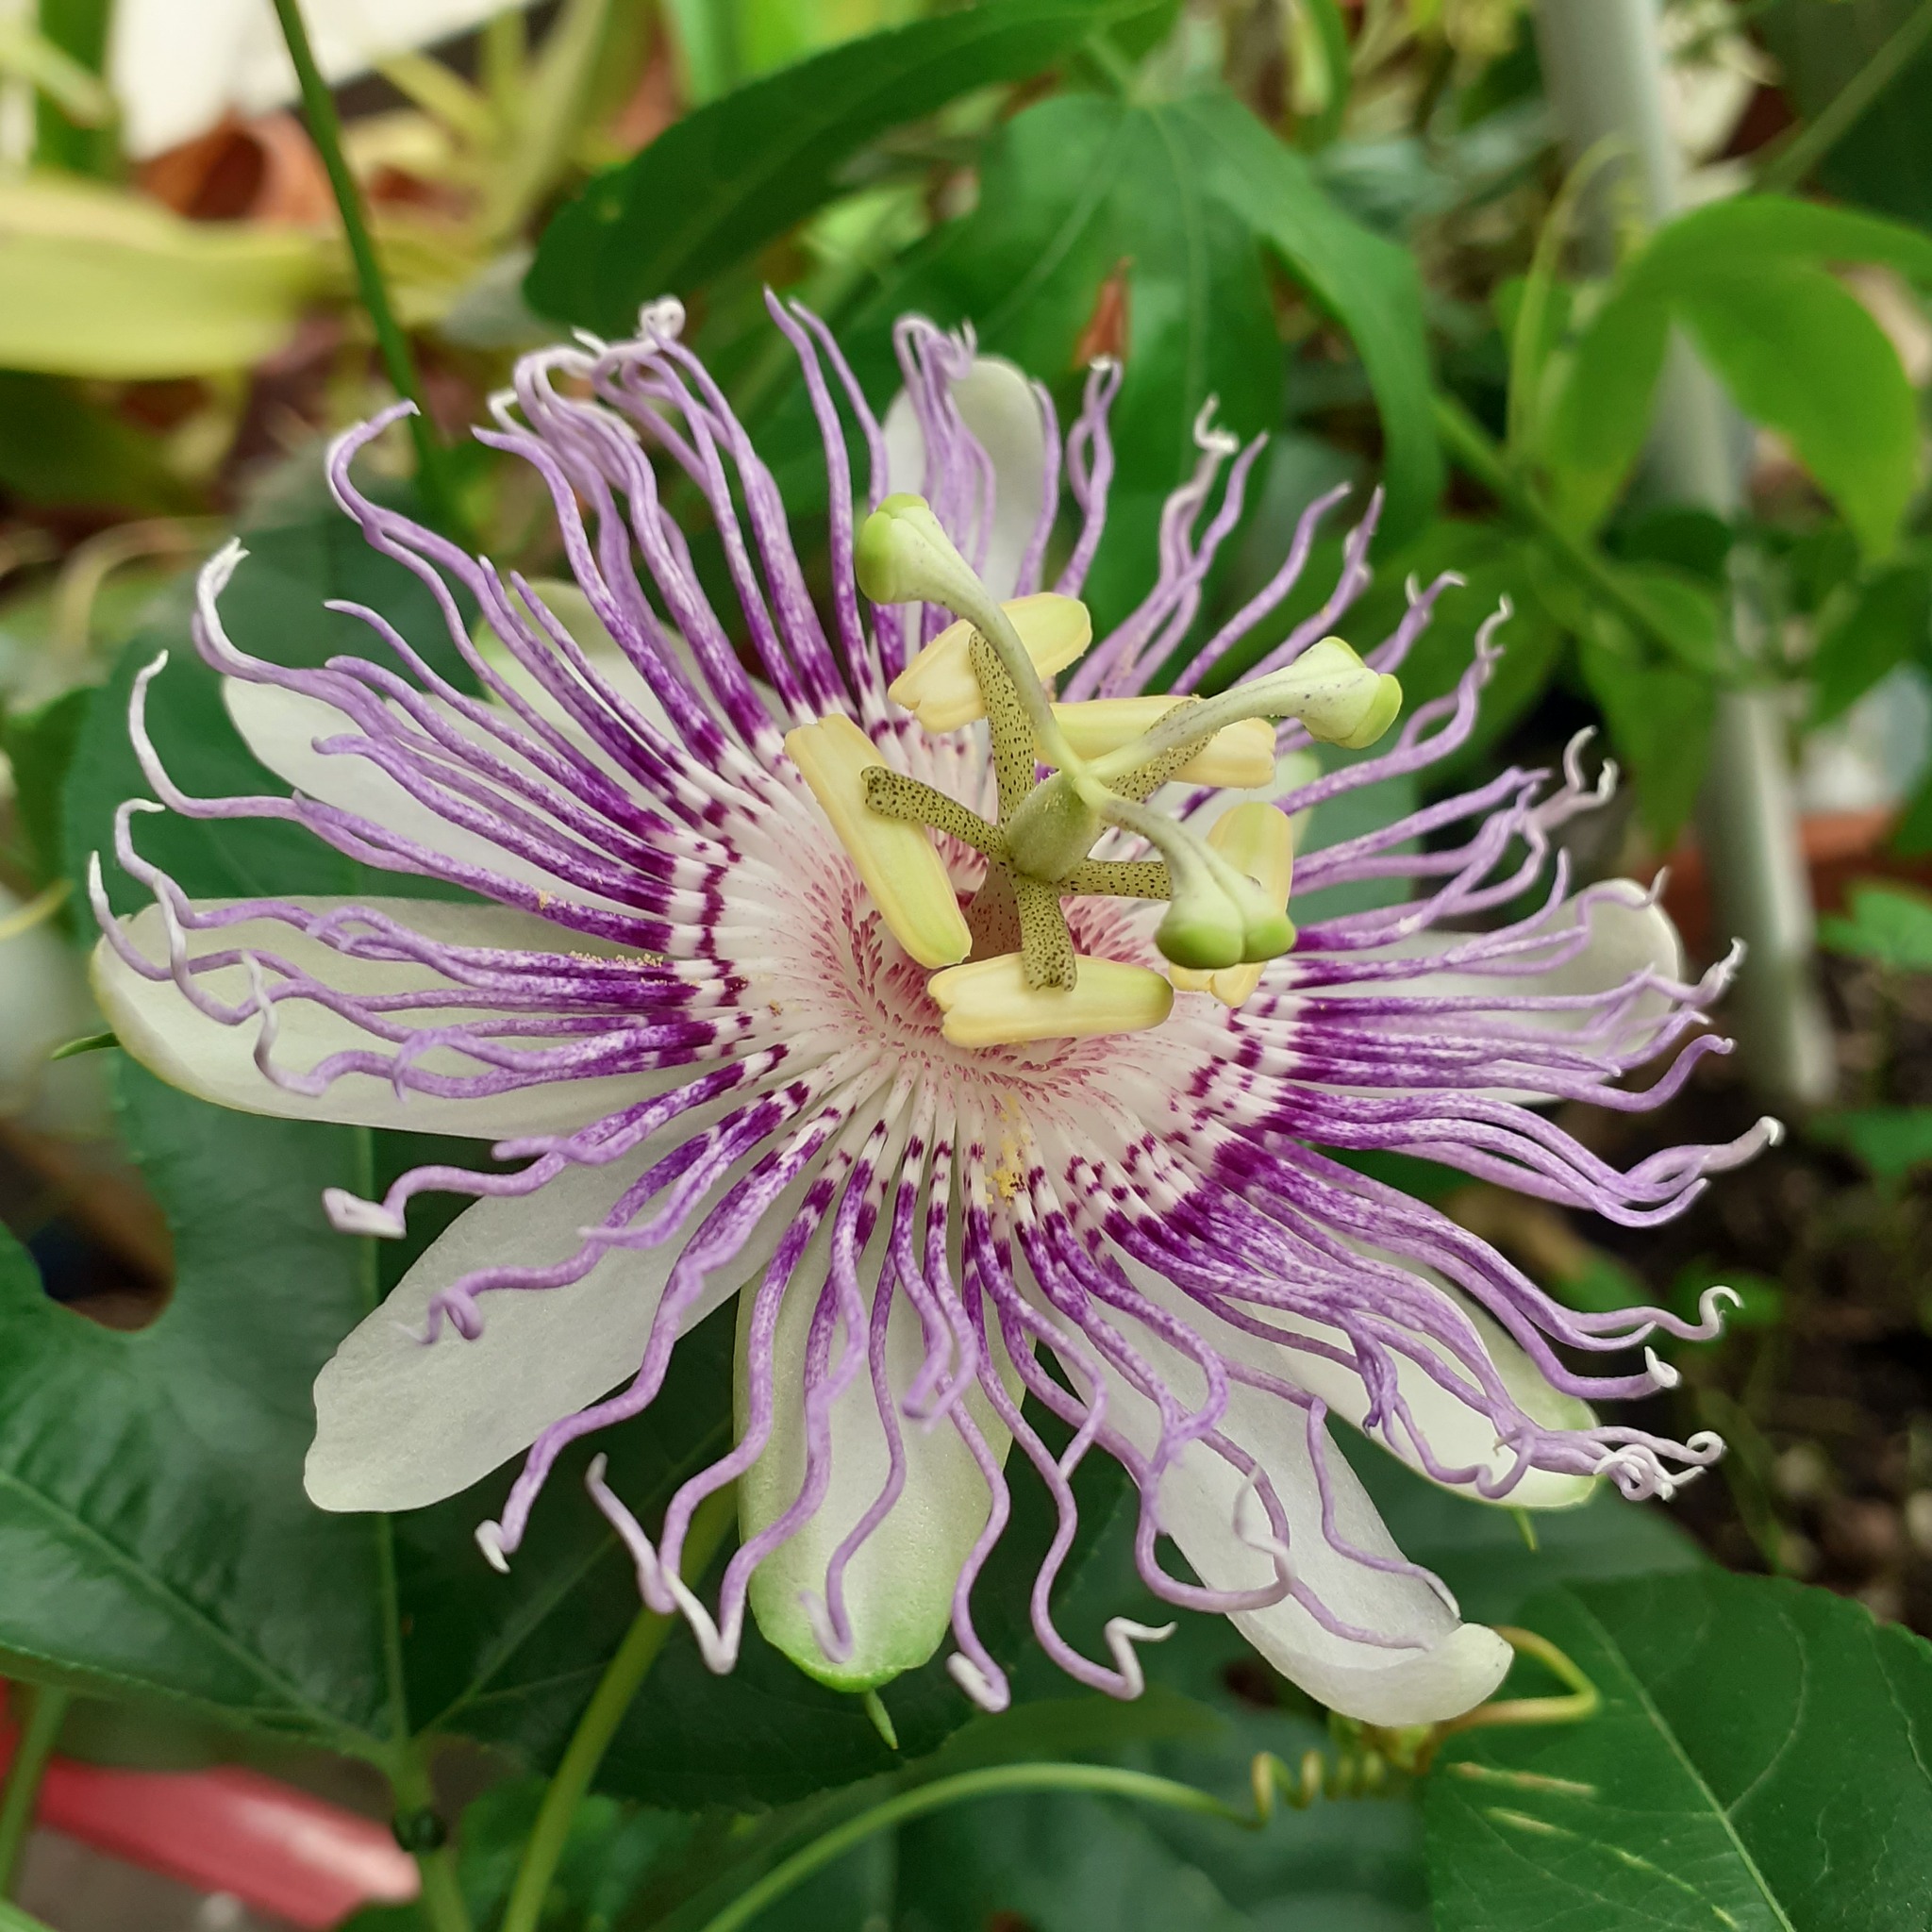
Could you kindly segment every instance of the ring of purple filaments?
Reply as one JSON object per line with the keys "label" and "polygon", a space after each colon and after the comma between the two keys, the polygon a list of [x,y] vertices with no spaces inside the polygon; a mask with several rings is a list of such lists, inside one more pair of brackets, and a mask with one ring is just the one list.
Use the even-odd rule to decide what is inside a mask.
{"label": "ring of purple filaments", "polygon": [[[1503,1499],[1529,1469],[1609,1475],[1631,1496],[1665,1491],[1719,1452],[1625,1427],[1548,1428],[1518,1405],[1461,1307],[1416,1271],[1428,1269],[1491,1314],[1557,1390],[1590,1401],[1647,1395],[1671,1378],[1648,1349],[1643,1373],[1595,1376],[1564,1359],[1717,1332],[1717,1294],[1689,1322],[1657,1307],[1592,1315],[1560,1306],[1483,1241],[1335,1156],[1398,1150],[1635,1227],[1666,1218],[1770,1136],[1660,1153],[1620,1174],[1514,1093],[1648,1108],[1726,1044],[1700,1029],[1732,962],[1688,985],[1645,969],[1602,994],[1535,990],[1587,945],[1594,888],[1561,920],[1568,873],[1552,833],[1598,799],[1571,750],[1559,784],[1522,768],[1298,860],[1297,893],[1367,880],[1406,882],[1413,897],[1311,923],[1239,1014],[1186,1000],[1110,1090],[1107,1041],[1087,1042],[1078,1094],[1022,1123],[1017,1185],[998,1151],[1016,1132],[975,1083],[899,1060],[878,1041],[791,1029],[755,995],[750,962],[778,852],[813,823],[781,732],[842,708],[914,774],[970,771],[976,756],[888,716],[884,687],[950,611],[864,608],[853,576],[848,413],[869,455],[868,508],[887,491],[886,436],[828,330],[808,311],[773,301],[824,436],[830,524],[830,630],[810,597],[773,475],[663,306],[635,340],[526,357],[482,441],[530,465],[548,491],[572,575],[658,708],[608,675],[529,586],[363,493],[350,462],[396,410],[341,438],[328,465],[335,498],[371,543],[430,588],[465,678],[448,675],[373,608],[342,602],[388,653],[291,671],[237,649],[215,610],[233,557],[210,566],[193,636],[217,671],[327,702],[344,723],[317,751],[364,760],[471,841],[454,855],[314,796],[190,797],[171,781],[144,724],[151,667],[135,685],[132,735],[157,798],[122,808],[115,852],[162,908],[169,958],[149,961],[95,902],[124,959],[227,1026],[253,1026],[263,1077],[304,1095],[367,1074],[406,1093],[469,1098],[604,1075],[637,1076],[639,1097],[566,1133],[524,1133],[494,1147],[516,1173],[417,1167],[376,1203],[331,1200],[340,1226],[396,1234],[416,1193],[529,1196],[569,1167],[633,1160],[668,1137],[575,1253],[550,1266],[479,1269],[436,1296],[427,1325],[477,1333],[484,1296],[576,1282],[608,1251],[684,1241],[634,1378],[539,1436],[485,1548],[497,1561],[517,1546],[549,1471],[569,1442],[642,1412],[660,1389],[682,1322],[771,1214],[791,1216],[750,1293],[748,1405],[741,1441],[675,1493],[654,1542],[593,1465],[591,1491],[631,1547],[645,1598],[689,1615],[715,1667],[735,1657],[752,1570],[817,1509],[831,1478],[831,1409],[858,1377],[870,1378],[889,1455],[886,1483],[830,1560],[815,1622],[832,1657],[852,1641],[843,1574],[902,1493],[906,1428],[957,1430],[988,1486],[988,1518],[955,1587],[956,1675],[987,1704],[1003,1702],[1006,1678],[973,1629],[972,1590],[1011,1513],[1004,1467],[961,1398],[974,1387],[1049,1490],[1058,1518],[1031,1602],[1040,1641],[1080,1681],[1125,1695],[1140,1688],[1128,1633],[1100,1665],[1056,1631],[1049,1597],[1078,1524],[1072,1475],[1096,1447],[1140,1486],[1139,1566],[1166,1601],[1223,1612],[1293,1599],[1332,1634],[1395,1650],[1420,1640],[1350,1625],[1297,1576],[1288,1518],[1256,1449],[1222,1432],[1230,1385],[1264,1390],[1306,1435],[1330,1547],[1368,1568],[1427,1574],[1348,1544],[1336,1524],[1322,1401],[1293,1380],[1297,1357],[1342,1366],[1365,1385],[1360,1425],[1441,1480]],[[319,913],[287,899],[201,910],[133,844],[133,815],[166,808],[196,818],[287,820],[365,864],[444,882],[549,921],[554,950],[514,951],[433,941],[376,907]],[[1215,552],[1239,523],[1259,438],[1239,450],[1203,416],[1199,467],[1161,515],[1154,589],[1064,681],[1067,698],[1137,692],[1195,624]],[[993,468],[953,400],[974,341],[908,319],[896,341],[925,452],[924,493],[976,567],[992,529]],[[677,1576],[691,1512],[767,1446],[778,1374],[803,1375],[806,1474],[794,1506],[731,1556],[714,1619]],[[1063,448],[1043,388],[1047,490],[1013,590],[1040,589],[1065,470],[1075,536],[1053,589],[1077,596],[1106,524],[1117,364],[1098,364]],[[1172,1575],[1159,1559],[1161,1474],[1196,1444],[1241,1474],[1237,1532],[1274,1571],[1262,1587],[1219,1591]],[[1485,625],[1456,690],[1415,709],[1390,748],[1285,791],[1286,813],[1434,765],[1468,741],[1507,607]],[[275,921],[348,958],[413,964],[425,984],[393,993],[345,993],[273,949],[221,947],[225,926]],[[687,540],[659,495],[656,461],[688,477],[708,505],[737,604],[742,651],[704,593]],[[1174,687],[1190,691],[1294,588],[1339,490],[1307,508],[1279,572],[1201,648]],[[1443,1459],[1412,1408],[1406,1370],[1491,1422],[1507,1468]],[[1272,671],[1331,630],[1366,585],[1379,496],[1347,540],[1332,594],[1255,666]],[[368,1037],[301,1073],[275,1059],[276,1013],[290,1000],[321,1005]],[[777,1312],[819,1234],[828,1257],[801,1363],[775,1358]],[[885,1324],[902,1292],[924,1326],[925,1358],[908,1391],[889,1385]],[[1395,671],[1455,576],[1419,588],[1369,664]],[[1116,1424],[1108,1389],[1131,1389],[1158,1411],[1151,1448]],[[523,674],[516,680],[473,644],[458,596],[470,600]],[[1279,1374],[1216,1347],[1216,1327],[1278,1344]],[[1129,1105],[1150,1066],[1168,1083],[1160,1128]],[[1185,1318],[1137,1288],[1123,1257],[1174,1285]],[[1189,1395],[1131,1338],[1140,1332],[1189,1365]],[[224,1000],[205,980],[241,965],[248,991]],[[1639,1093],[1623,1077],[1665,1052],[1668,1071]],[[1072,1432],[1056,1450],[1032,1422],[1035,1404]],[[1527,916],[1506,914],[1547,870],[1548,891]],[[1487,990],[1430,991],[1443,971]],[[1279,751],[1309,742],[1290,720]]]}

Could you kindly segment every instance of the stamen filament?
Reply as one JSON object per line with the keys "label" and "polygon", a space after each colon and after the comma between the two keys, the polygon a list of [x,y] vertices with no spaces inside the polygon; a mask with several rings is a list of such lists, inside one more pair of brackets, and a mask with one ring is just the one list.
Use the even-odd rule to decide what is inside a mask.
{"label": "stamen filament", "polygon": [[1211,844],[1188,828],[1138,802],[1108,796],[1100,808],[1103,818],[1155,843],[1167,861],[1171,884],[1170,908],[1157,931],[1156,943],[1174,964],[1208,970],[1235,966],[1249,960],[1263,961],[1286,950],[1292,939],[1292,928],[1253,878],[1234,867]]}
{"label": "stamen filament", "polygon": [[1319,641],[1283,670],[1203,702],[1199,708],[1184,711],[1176,706],[1162,715],[1141,738],[1093,761],[1091,774],[1105,783],[1125,776],[1141,766],[1196,740],[1250,718],[1296,718],[1318,740],[1358,750],[1372,743],[1389,727],[1401,705],[1398,680],[1369,668],[1344,641],[1332,637]]}
{"label": "stamen filament", "polygon": [[866,803],[870,809],[891,820],[925,825],[950,834],[998,864],[1008,858],[1005,837],[999,828],[938,789],[881,764],[874,764],[861,773]]}
{"label": "stamen filament", "polygon": [[1022,958],[1027,986],[1034,989],[1054,988],[1071,990],[1076,985],[1077,968],[1072,937],[1060,907],[1060,888],[1022,874],[1012,875],[1022,936]]}

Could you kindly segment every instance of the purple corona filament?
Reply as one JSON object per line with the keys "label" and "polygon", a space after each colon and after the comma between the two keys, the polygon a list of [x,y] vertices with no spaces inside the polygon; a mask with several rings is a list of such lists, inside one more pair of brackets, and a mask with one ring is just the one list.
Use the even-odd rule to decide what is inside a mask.
{"label": "purple corona filament", "polygon": [[[413,1507],[525,1455],[483,1553],[507,1565],[563,1450],[649,1409],[685,1329],[736,1296],[740,1389],[733,1447],[684,1484],[649,1535],[596,1457],[589,1489],[630,1549],[644,1600],[686,1616],[714,1669],[731,1667],[748,1611],[808,1670],[858,1688],[924,1660],[951,1629],[953,1676],[990,1708],[1008,1691],[973,1621],[974,1585],[1008,1523],[1014,1455],[1046,1486],[1058,1525],[1031,1599],[1038,1641],[1081,1683],[1133,1695],[1148,1629],[1117,1620],[1097,1660],[1059,1635],[1050,1599],[1077,1522],[1072,1475],[1088,1456],[1113,1457],[1138,1485],[1140,1574],[1169,1604],[1229,1615],[1272,1661],[1336,1708],[1382,1724],[1453,1716],[1494,1689],[1508,1653],[1396,1549],[1329,1435],[1338,1417],[1438,1482],[1499,1503],[1570,1504],[1606,1475],[1628,1497],[1666,1495],[1721,1451],[1599,1420],[1591,1404],[1644,1397],[1675,1379],[1647,1338],[1709,1339],[1727,1291],[1712,1291],[1694,1324],[1660,1308],[1578,1313],[1441,1212],[1356,1171],[1347,1157],[1398,1151],[1632,1227],[1668,1219],[1777,1130],[1610,1167],[1538,1108],[1556,1100],[1654,1108],[1724,1042],[1704,1029],[1734,960],[1690,983],[1655,896],[1623,881],[1573,889],[1553,834],[1607,795],[1569,755],[1560,773],[1521,769],[1297,860],[1294,891],[1394,881],[1397,903],[1311,921],[1239,1009],[1190,991],[1150,1029],[981,1049],[958,1047],[781,744],[787,730],[843,710],[891,765],[979,809],[993,792],[985,726],[929,736],[887,698],[888,684],[953,615],[934,606],[871,607],[853,572],[854,523],[891,491],[918,490],[996,596],[1078,595],[1105,527],[1118,365],[1096,364],[1063,444],[1046,391],[917,317],[897,327],[903,396],[881,421],[818,318],[773,300],[822,432],[830,509],[830,591],[815,603],[771,474],[663,303],[632,339],[526,356],[480,440],[531,467],[551,499],[571,578],[555,586],[507,574],[363,494],[353,463],[396,409],[340,439],[328,473],[341,509],[434,593],[446,635],[432,649],[359,606],[371,654],[292,671],[243,652],[221,623],[233,545],[205,571],[194,636],[252,749],[292,791],[222,800],[185,795],[148,736],[142,674],[130,724],[154,796],[122,808],[115,856],[154,904],[117,921],[95,871],[101,997],[126,1042],[163,1075],[232,1108],[481,1137],[511,1172],[417,1167],[376,1202],[327,1196],[343,1231],[394,1237],[425,1191],[475,1199],[322,1375],[309,1491],[327,1508]],[[1257,458],[1201,417],[1197,470],[1166,504],[1146,598],[1060,680],[1065,699],[1135,694],[1191,627]],[[193,902],[137,848],[138,815],[162,809],[208,820],[287,819],[400,884],[388,897]],[[1260,792],[1291,815],[1447,758],[1468,741],[1507,608],[1486,625],[1456,691],[1413,711],[1374,754],[1314,776],[1304,758]],[[1079,953],[1161,969],[1147,903],[1089,897],[1067,905]],[[1192,658],[1189,691],[1294,588],[1338,491],[1303,515],[1279,572]],[[708,1606],[679,1571],[693,1509],[736,1482],[742,1537]],[[709,507],[734,606],[713,608],[661,492],[681,475]],[[1369,580],[1372,501],[1330,597],[1262,661],[1285,666],[1340,624]],[[1451,576],[1421,588],[1368,663],[1393,672],[1427,624]],[[1171,785],[1156,803],[1205,825],[1222,794]],[[941,846],[962,900],[986,862],[950,839]],[[1035,1426],[1046,1411],[1071,1435],[1056,1451]],[[412,876],[470,895],[409,898]]]}

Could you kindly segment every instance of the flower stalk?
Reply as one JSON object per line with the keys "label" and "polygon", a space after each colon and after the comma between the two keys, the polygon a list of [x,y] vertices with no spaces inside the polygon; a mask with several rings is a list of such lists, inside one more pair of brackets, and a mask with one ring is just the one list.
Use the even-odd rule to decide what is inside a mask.
{"label": "flower stalk", "polygon": [[0,1901],[10,1899],[18,1874],[20,1862],[32,1825],[42,1782],[55,1750],[71,1699],[69,1691],[49,1685],[22,1685],[18,1690],[24,1716],[14,1756],[0,1793]]}
{"label": "flower stalk", "polygon": [[474,1923],[459,1885],[455,1849],[438,1812],[428,1761],[431,1740],[425,1737],[402,1739],[387,1765],[395,1808],[393,1832],[415,1859],[420,1878],[418,1907],[431,1932],[474,1932]]}
{"label": "flower stalk", "polygon": [[[641,1610],[605,1670],[550,1781],[524,1851],[499,1932],[538,1932],[551,1886],[577,1810],[618,1728],[647,1676],[677,1620],[646,1607]],[[687,1559],[694,1574],[702,1572],[730,1528],[736,1507],[735,1493],[727,1488],[709,1496],[695,1514],[686,1543]]]}

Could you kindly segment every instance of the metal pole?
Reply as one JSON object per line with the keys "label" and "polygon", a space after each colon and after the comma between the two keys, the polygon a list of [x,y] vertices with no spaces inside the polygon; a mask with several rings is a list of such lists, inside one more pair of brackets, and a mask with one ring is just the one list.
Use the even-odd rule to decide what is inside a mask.
{"label": "metal pole", "polygon": [[[1837,1070],[1831,1034],[1815,979],[1814,914],[1799,835],[1778,693],[1764,685],[1720,692],[1699,824],[1718,925],[1746,941],[1747,955],[1732,1002],[1746,1070],[1758,1088],[1799,1105],[1822,1105],[1833,1096]],[[1633,202],[1647,226],[1666,221],[1680,207],[1683,166],[1664,119],[1657,0],[1537,0],[1537,31],[1546,88],[1572,159],[1612,136],[1622,152],[1600,175],[1586,202],[1589,239],[1600,268],[1614,264],[1617,209]],[[1674,341],[1660,389],[1647,459],[1651,476],[1666,498],[1733,516],[1742,491],[1740,442],[1728,400],[1682,339]],[[1750,600],[1734,580],[1730,604],[1740,657],[1753,645]]]}

